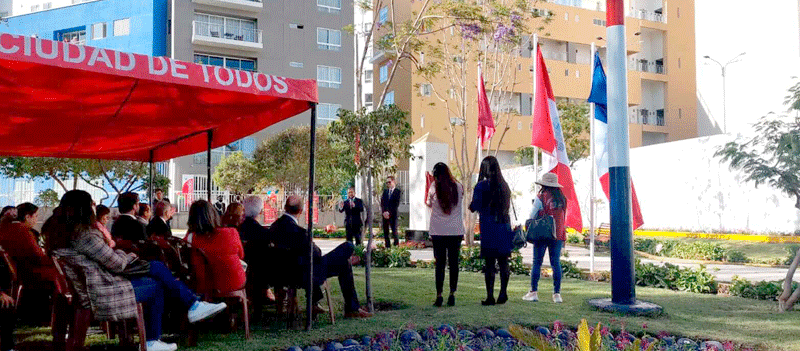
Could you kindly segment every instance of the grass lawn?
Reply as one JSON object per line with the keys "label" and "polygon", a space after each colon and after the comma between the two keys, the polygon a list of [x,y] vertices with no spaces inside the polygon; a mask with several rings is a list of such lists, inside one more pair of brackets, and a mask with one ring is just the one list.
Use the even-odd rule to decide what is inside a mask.
{"label": "grass lawn", "polygon": [[[619,330],[620,322],[610,323],[611,319],[624,320],[626,329],[633,332],[641,332],[643,323],[647,323],[647,332],[655,334],[663,330],[689,337],[736,341],[754,345],[759,349],[782,350],[800,350],[800,312],[776,313],[776,303],[732,297],[675,292],[661,289],[637,288],[637,296],[641,299],[657,303],[665,308],[666,315],[658,318],[644,318],[622,317],[594,311],[585,303],[588,298],[610,296],[609,284],[565,279],[562,286],[563,304],[549,302],[550,294],[542,293],[543,301],[535,303],[525,302],[519,298],[529,289],[529,276],[513,276],[509,288],[510,301],[504,305],[489,307],[481,306],[479,302],[485,295],[483,276],[477,273],[461,272],[456,307],[436,308],[432,306],[434,298],[433,270],[408,268],[400,269],[379,269],[374,269],[374,288],[377,301],[392,301],[406,306],[402,309],[379,313],[373,318],[362,320],[337,319],[335,326],[321,317],[311,332],[296,330],[287,331],[282,323],[268,326],[256,326],[251,341],[244,341],[243,332],[227,335],[209,332],[203,333],[198,349],[221,350],[280,350],[292,345],[320,344],[328,340],[337,340],[399,328],[410,325],[420,328],[448,323],[453,325],[505,327],[510,323],[529,325],[551,325],[554,320],[560,320],[575,327],[583,317],[592,324],[599,322]],[[338,318],[342,318],[341,299],[337,281],[331,283]],[[363,300],[364,285],[363,268],[358,268],[356,278],[359,293]],[[539,291],[546,292],[552,290],[552,279],[542,279]]]}
{"label": "grass lawn", "polygon": [[707,242],[718,243],[723,247],[729,249],[742,251],[747,257],[756,262],[777,258],[784,259],[788,257],[790,249],[795,249],[799,244],[789,243],[767,243],[747,241],[729,240],[700,239],[692,238],[656,237],[651,237],[635,237],[638,238],[651,238],[661,240],[678,240],[686,242],[702,241]]}

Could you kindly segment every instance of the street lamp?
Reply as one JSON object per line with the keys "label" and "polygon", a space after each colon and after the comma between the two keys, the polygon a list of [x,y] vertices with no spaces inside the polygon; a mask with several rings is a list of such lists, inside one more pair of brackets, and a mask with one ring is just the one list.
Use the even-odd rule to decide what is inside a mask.
{"label": "street lamp", "polygon": [[718,65],[721,69],[722,80],[723,116],[723,133],[727,133],[727,128],[726,105],[726,70],[727,66],[733,63],[740,61],[740,57],[746,54],[746,52],[743,52],[723,64],[707,55],[704,56],[704,58],[712,61]]}

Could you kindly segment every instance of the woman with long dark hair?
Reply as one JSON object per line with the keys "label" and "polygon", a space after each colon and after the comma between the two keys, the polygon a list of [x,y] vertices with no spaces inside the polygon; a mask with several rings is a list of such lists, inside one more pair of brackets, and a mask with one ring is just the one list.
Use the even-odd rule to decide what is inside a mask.
{"label": "woman with long dark hair", "polygon": [[553,273],[553,281],[554,287],[553,302],[562,303],[560,292],[562,273],[560,262],[560,254],[566,239],[565,221],[567,205],[567,201],[561,190],[557,174],[547,173],[542,176],[542,180],[535,182],[541,186],[530,218],[536,218],[549,215],[553,217],[555,224],[556,239],[538,241],[534,243],[533,252],[534,256],[531,274],[531,289],[522,299],[526,301],[538,301],[538,282],[540,277],[541,267],[546,249],[549,254],[549,258]]}
{"label": "woman with long dark hair", "polygon": [[465,231],[462,212],[463,206],[463,188],[461,184],[456,182],[446,164],[440,162],[434,165],[433,172],[434,181],[428,192],[426,205],[431,208],[430,227],[430,234],[434,249],[436,289],[437,295],[434,305],[438,307],[442,306],[443,300],[442,295],[445,271],[445,267],[449,265],[450,275],[450,293],[447,304],[452,307],[455,303],[455,293],[457,289],[460,249]]}
{"label": "woman with long dark hair", "polygon": [[176,279],[162,262],[150,261],[148,273],[126,273],[126,269],[136,265],[139,258],[135,255],[112,249],[106,242],[95,224],[96,219],[90,194],[81,190],[73,190],[65,193],[53,214],[45,223],[42,230],[48,239],[48,252],[64,259],[68,264],[66,273],[71,280],[78,281],[78,272],[72,269],[80,269],[85,279],[86,294],[79,293],[75,302],[86,308],[91,308],[95,319],[103,321],[135,318],[137,313],[137,301],[145,304],[146,347],[150,351],[173,351],[177,349],[177,344],[168,344],[160,341],[162,317],[167,296],[181,301],[188,310],[188,321],[192,323],[208,318],[226,309],[226,304],[212,304],[200,301],[196,295],[184,284]]}
{"label": "woman with long dark hair", "polygon": [[[485,259],[484,271],[487,295],[487,299],[481,302],[484,305],[504,304],[508,299],[507,294],[507,287],[510,275],[508,260],[512,250],[512,242],[513,234],[511,230],[509,213],[511,192],[509,187],[502,175],[498,161],[494,156],[486,156],[481,163],[479,178],[474,190],[472,201],[469,207],[470,211],[479,213],[480,229],[481,256]],[[493,294],[496,269],[496,264],[499,265],[501,285],[499,294],[496,301]]]}
{"label": "woman with long dark hair", "polygon": [[[189,211],[187,235],[185,240],[194,246],[204,251],[208,258],[212,274],[207,278],[211,289],[226,293],[241,289],[246,285],[246,275],[241,262],[244,257],[244,251],[238,231],[235,227],[226,227],[222,225],[219,214],[210,202],[203,200],[198,200],[192,204]],[[228,210],[236,205],[241,206],[237,203],[229,205]]]}

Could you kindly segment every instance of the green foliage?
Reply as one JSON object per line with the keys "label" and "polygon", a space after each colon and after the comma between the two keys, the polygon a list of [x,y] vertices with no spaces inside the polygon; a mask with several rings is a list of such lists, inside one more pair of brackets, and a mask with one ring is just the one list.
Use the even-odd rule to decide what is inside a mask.
{"label": "green foliage", "polygon": [[579,244],[583,243],[583,235],[578,233],[568,233],[567,238],[567,243],[574,244]]}
{"label": "green foliage", "polygon": [[589,134],[590,130],[589,113],[589,104],[584,102],[582,103],[574,103],[567,100],[560,100],[557,105],[559,112],[559,116],[562,126],[563,134],[567,149],[567,154],[571,165],[577,161],[588,156],[590,151],[590,144]]}
{"label": "green foliage", "polygon": [[[480,255],[480,247],[476,246],[470,247],[464,245],[461,249],[459,266],[461,271],[482,272],[485,265],[485,260]],[[519,250],[514,250],[509,260],[509,269],[512,274],[523,275],[530,275],[530,268],[523,264],[523,258]]]}
{"label": "green foliage", "polygon": [[[300,126],[287,129],[263,141],[254,152],[253,163],[260,172],[263,181],[268,184],[280,186],[286,189],[293,189],[297,188],[306,190],[308,182],[310,131],[310,126]],[[336,193],[355,176],[356,169],[353,163],[353,152],[346,144],[336,142],[327,128],[318,128],[316,135],[315,166],[315,190],[321,193]]]}
{"label": "green foliage", "polygon": [[335,238],[346,238],[346,231],[343,229],[339,229],[330,233],[324,230],[315,228],[311,230],[314,238],[322,238],[326,239]]}
{"label": "green foliage", "polygon": [[[159,173],[154,173],[153,180],[153,185],[154,189],[168,189],[171,182],[169,178]],[[145,192],[149,192],[149,186],[150,176],[148,175],[142,178],[142,188]]]}
{"label": "green foliage", "polygon": [[236,151],[223,158],[214,170],[213,179],[218,186],[231,192],[237,194],[246,194],[261,188],[263,180],[262,172],[253,161],[245,157],[241,151]]}
{"label": "green foliage", "polygon": [[581,269],[577,267],[577,262],[575,262],[564,260],[560,260],[562,271],[562,275],[565,277],[580,279],[582,278]]}
{"label": "green foliage", "polygon": [[716,293],[718,288],[717,283],[713,275],[706,270],[705,266],[701,266],[699,269],[685,268],[667,263],[663,266],[659,266],[651,263],[643,264],[637,259],[635,264],[636,278],[636,284],[639,286],[644,286],[699,293]]}
{"label": "green foliage", "polygon": [[[776,301],[778,297],[783,291],[783,281],[763,281],[752,283],[738,276],[733,276],[729,291],[730,295],[753,299]],[[799,288],[798,287],[798,283],[793,281],[792,290]]]}
{"label": "green foliage", "polygon": [[[721,162],[727,162],[731,170],[739,170],[744,172],[744,182],[752,182],[757,186],[766,184],[796,199],[795,207],[800,209],[800,118],[790,116],[786,114],[780,115],[769,114],[760,118],[758,122],[754,124],[754,136],[743,140],[739,139],[727,143],[722,147],[718,149],[715,155],[721,158]],[[789,91],[786,101],[790,111],[800,111],[800,83],[796,83]]]}
{"label": "green foliage", "polygon": [[35,197],[34,202],[37,206],[54,208],[58,206],[60,200],[57,192],[51,189],[46,189],[42,191]]}
{"label": "green foliage", "polygon": [[[371,251],[372,259],[372,267],[395,268],[412,267],[411,256],[410,250],[406,248],[394,246],[388,249],[384,246],[380,245]],[[361,259],[360,265],[364,265],[366,261],[365,258],[366,251],[364,246],[356,246],[354,253],[357,256]]]}
{"label": "green foliage", "polygon": [[716,261],[737,262],[751,262],[742,251],[727,249],[720,244],[715,242],[695,241],[662,240],[649,238],[637,238],[633,241],[635,250],[658,256],[700,260]]}

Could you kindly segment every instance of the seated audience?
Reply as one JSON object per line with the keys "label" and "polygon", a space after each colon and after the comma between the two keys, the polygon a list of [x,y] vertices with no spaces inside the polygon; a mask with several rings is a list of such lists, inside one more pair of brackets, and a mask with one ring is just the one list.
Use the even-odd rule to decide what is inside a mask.
{"label": "seated audience", "polygon": [[120,215],[114,222],[111,228],[111,233],[114,240],[119,240],[138,241],[147,239],[145,225],[140,222],[136,216],[139,210],[139,195],[132,192],[127,192],[120,195],[118,201],[118,207]]}
{"label": "seated audience", "polygon": [[241,225],[244,220],[245,216],[245,212],[244,207],[241,203],[235,202],[228,206],[222,218],[222,225],[225,227],[230,227],[237,228]]}
{"label": "seated audience", "polygon": [[95,209],[96,216],[97,220],[95,224],[97,229],[103,234],[103,238],[110,247],[115,247],[115,243],[112,238],[111,234],[107,226],[110,220],[110,209],[106,206],[102,205],[98,205]]}
{"label": "seated audience", "polygon": [[10,296],[12,287],[10,275],[7,268],[4,266],[0,272],[0,351],[12,351],[15,345],[14,338],[14,331],[17,319],[14,303],[15,303],[14,299]]}
{"label": "seated audience", "polygon": [[253,239],[260,238],[265,240],[269,240],[269,230],[259,223],[256,218],[263,213],[263,202],[258,196],[249,196],[243,200],[244,215],[244,219],[239,228],[240,237],[243,242],[247,242]]}
{"label": "seated audience", "polygon": [[145,203],[140,203],[139,205],[139,209],[137,213],[137,220],[143,224],[143,225],[147,226],[152,216],[152,212],[151,207],[149,204]]}
{"label": "seated audience", "polygon": [[192,323],[214,316],[226,308],[225,303],[213,304],[200,301],[194,293],[172,275],[165,265],[158,261],[150,261],[148,274],[126,274],[125,269],[140,262],[139,258],[132,254],[127,254],[120,250],[114,250],[108,246],[95,226],[96,218],[91,206],[92,202],[90,194],[80,190],[72,190],[67,192],[62,198],[59,206],[45,224],[43,230],[49,239],[51,254],[64,258],[69,265],[65,272],[70,280],[77,281],[76,272],[69,267],[79,267],[86,278],[85,290],[78,292],[75,303],[87,308],[91,308],[95,319],[101,321],[135,318],[137,313],[137,303],[143,303],[145,311],[146,342],[148,351],[173,351],[177,349],[177,344],[168,344],[160,341],[162,320],[165,303],[167,297],[181,302],[188,310],[188,321]]}
{"label": "seated audience", "polygon": [[155,207],[154,216],[150,221],[146,228],[146,230],[148,237],[159,237],[165,239],[173,236],[169,222],[172,216],[172,207],[168,199],[164,199],[156,203]]}
{"label": "seated audience", "polygon": [[6,251],[15,263],[17,270],[21,273],[19,277],[23,284],[32,284],[39,287],[42,282],[52,282],[55,278],[57,273],[51,259],[46,255],[44,251],[37,243],[38,232],[33,229],[38,220],[38,207],[30,203],[22,203],[16,209],[17,216],[16,220],[0,224],[0,244]]}
{"label": "seated audience", "polygon": [[236,228],[221,227],[219,215],[209,201],[199,200],[190,205],[187,234],[185,240],[194,246],[204,251],[208,259],[212,276],[206,278],[212,284],[209,288],[225,293],[245,288],[246,276],[241,262],[244,257],[244,251]]}
{"label": "seated audience", "polygon": [[268,281],[267,277],[275,270],[274,267],[270,266],[265,253],[272,239],[271,232],[257,221],[256,217],[263,213],[263,202],[258,196],[248,196],[243,200],[244,214],[245,218],[239,228],[240,238],[244,246],[245,252],[245,260],[248,264],[247,275],[249,284],[251,288],[247,295],[253,300],[254,312],[252,316],[253,320],[259,321],[265,298],[269,301],[274,301],[275,297],[274,292],[268,288],[272,282]]}
{"label": "seated audience", "polygon": [[[323,297],[320,286],[329,278],[337,275],[345,303],[344,309],[346,318],[362,318],[371,317],[372,314],[361,308],[358,299],[354,284],[351,262],[351,258],[354,252],[354,245],[348,241],[337,247],[326,255],[321,255],[321,250],[313,243],[314,256],[313,260],[314,266],[314,284],[313,299],[315,312],[319,313],[325,311],[317,304]],[[286,212],[272,224],[271,229],[275,236],[276,246],[287,248],[300,264],[300,269],[304,277],[308,277],[309,266],[309,255],[312,243],[307,230],[299,226],[297,217],[303,212],[303,202],[301,198],[293,195],[288,197],[284,208]]]}
{"label": "seated audience", "polygon": [[16,211],[16,207],[14,206],[6,206],[2,208],[2,211],[0,211],[0,222],[9,221],[13,221],[17,216]]}

